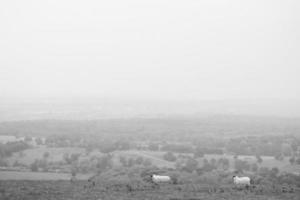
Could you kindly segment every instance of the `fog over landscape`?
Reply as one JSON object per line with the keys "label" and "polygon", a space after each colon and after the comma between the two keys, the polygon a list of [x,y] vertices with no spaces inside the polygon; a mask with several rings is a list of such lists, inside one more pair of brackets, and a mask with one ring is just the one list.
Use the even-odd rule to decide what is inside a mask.
{"label": "fog over landscape", "polygon": [[[88,105],[92,102],[93,108],[83,108],[91,111],[91,115],[109,107],[107,112],[103,111],[104,115],[110,115],[106,112],[130,114],[168,114],[168,112],[191,114],[204,112],[238,114],[300,116],[299,108],[300,90],[299,76],[300,72],[299,61],[300,46],[299,37],[300,33],[299,22],[299,1],[289,0],[284,3],[270,0],[245,2],[216,0],[212,1],[194,1],[184,4],[180,1],[161,1],[141,2],[136,0],[100,2],[89,1],[83,4],[79,1],[41,1],[31,0],[26,2],[18,1],[9,1],[1,2],[0,63],[0,91],[1,115],[8,115],[10,104],[21,106],[18,112],[54,113],[68,112],[68,106],[75,110],[83,104]],[[16,113],[17,118],[22,114]],[[103,116],[95,114],[98,118]]]}
{"label": "fog over landscape", "polygon": [[297,200],[300,195],[300,8],[300,0],[253,0],[249,1],[231,0],[155,0],[147,1],[133,0],[87,1],[73,0],[9,0],[0,3],[0,199],[11,200],[67,200],[135,200],[145,199],[170,200],[225,200],[255,199],[286,200]]}
{"label": "fog over landscape", "polygon": [[36,99],[17,101],[13,99],[10,101],[2,101],[0,107],[1,114],[0,120],[3,121],[50,119],[65,119],[82,120],[120,118],[142,118],[165,117],[196,117],[216,115],[259,116],[272,117],[295,118],[299,119],[300,115],[299,101],[285,100],[262,100],[258,101],[242,100],[205,100],[193,101],[157,100],[118,99],[110,99],[98,98],[82,99],[78,98],[70,99],[40,99]]}

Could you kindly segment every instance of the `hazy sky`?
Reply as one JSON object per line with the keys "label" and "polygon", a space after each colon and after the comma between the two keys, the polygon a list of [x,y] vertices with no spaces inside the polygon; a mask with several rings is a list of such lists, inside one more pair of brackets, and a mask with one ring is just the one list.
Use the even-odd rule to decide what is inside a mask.
{"label": "hazy sky", "polygon": [[0,97],[46,97],[50,96],[65,97],[79,96],[84,97],[91,96],[120,98],[189,99],[296,99],[300,98],[300,0],[253,0],[249,1],[233,0],[191,0],[187,1],[171,0],[153,0],[149,1],[133,0],[84,0],[10,0],[0,2]]}

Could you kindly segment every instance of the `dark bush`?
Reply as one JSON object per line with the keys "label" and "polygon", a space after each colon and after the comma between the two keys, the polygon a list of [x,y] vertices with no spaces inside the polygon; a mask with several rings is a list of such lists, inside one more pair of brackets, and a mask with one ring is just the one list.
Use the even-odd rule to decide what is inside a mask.
{"label": "dark bush", "polygon": [[163,157],[164,159],[171,162],[175,162],[177,158],[176,157],[172,152],[168,152],[164,154]]}
{"label": "dark bush", "polygon": [[245,169],[245,171],[249,171],[250,170],[250,166],[248,162],[243,160],[237,159],[235,159],[234,164],[235,170],[239,172],[243,172]]}
{"label": "dark bush", "polygon": [[149,150],[152,151],[158,151],[159,149],[159,145],[155,143],[150,143],[148,147]]}

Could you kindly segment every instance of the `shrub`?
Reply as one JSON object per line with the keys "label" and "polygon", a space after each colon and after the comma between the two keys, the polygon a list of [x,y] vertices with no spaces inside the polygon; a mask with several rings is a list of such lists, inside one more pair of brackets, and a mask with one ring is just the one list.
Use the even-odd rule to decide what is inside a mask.
{"label": "shrub", "polygon": [[235,159],[234,164],[235,170],[239,172],[243,172],[244,170],[248,171],[250,170],[250,166],[248,162],[243,160]]}
{"label": "shrub", "polygon": [[270,173],[268,168],[266,167],[261,167],[260,169],[259,167],[259,171],[258,174],[263,177],[268,177]]}
{"label": "shrub", "polygon": [[152,151],[158,151],[159,149],[159,145],[155,143],[150,143],[148,147],[149,150]]}
{"label": "shrub", "polygon": [[47,159],[50,155],[50,153],[48,152],[46,152],[43,154],[43,158]]}
{"label": "shrub", "polygon": [[18,167],[23,165],[16,160],[13,164],[13,167]]}
{"label": "shrub", "polygon": [[256,157],[258,163],[261,164],[263,161],[260,155],[257,154]]}
{"label": "shrub", "polygon": [[129,158],[127,164],[128,167],[130,167],[134,166],[135,162],[133,158]]}
{"label": "shrub", "polygon": [[143,164],[145,167],[151,166],[152,164],[151,160],[149,159],[144,159]]}
{"label": "shrub", "polygon": [[204,159],[203,160],[203,164],[201,170],[201,171],[208,172],[212,171],[214,168],[208,161],[206,158]]}
{"label": "shrub", "polygon": [[280,153],[278,153],[273,157],[277,160],[282,161],[284,158],[284,156]]}
{"label": "shrub", "polygon": [[126,158],[124,156],[120,156],[119,159],[120,163],[125,167],[126,167],[128,163]]}
{"label": "shrub", "polygon": [[163,155],[163,158],[168,161],[173,162],[175,162],[177,158],[176,157],[172,152],[167,152],[167,153]]}
{"label": "shrub", "polygon": [[71,161],[71,163],[77,161],[79,160],[77,159],[81,156],[80,155],[79,153],[72,153],[70,157]]}
{"label": "shrub", "polygon": [[97,160],[97,162],[96,167],[98,172],[100,173],[111,168],[113,164],[112,161],[112,157],[110,155],[106,155],[102,157]]}
{"label": "shrub", "polygon": [[278,174],[279,173],[279,169],[277,167],[273,167],[270,172],[271,177],[275,178]]}
{"label": "shrub", "polygon": [[197,160],[191,158],[187,160],[183,169],[183,170],[188,172],[192,172],[196,170],[198,166],[198,164]]}
{"label": "shrub", "polygon": [[0,158],[0,166],[3,167],[7,167],[8,165],[6,161],[4,159]]}
{"label": "shrub", "polygon": [[202,148],[197,147],[194,153],[194,156],[195,158],[204,157],[204,152]]}
{"label": "shrub", "polygon": [[135,162],[137,165],[141,165],[142,164],[144,159],[142,159],[144,158],[140,156],[136,158]]}
{"label": "shrub", "polygon": [[208,172],[201,176],[200,177],[198,181],[200,183],[202,183],[214,186],[218,185],[220,182],[219,175],[217,173],[213,172]]}
{"label": "shrub", "polygon": [[296,160],[296,162],[299,166],[300,164],[300,158],[299,156]]}
{"label": "shrub", "polygon": [[258,170],[258,165],[255,163],[253,163],[250,167],[251,171],[253,172],[257,172]]}
{"label": "shrub", "polygon": [[217,165],[224,170],[228,170],[229,168],[229,159],[225,158],[221,158],[217,161]]}
{"label": "shrub", "polygon": [[295,164],[296,159],[294,158],[296,157],[291,157],[289,160],[289,161],[291,164],[291,165]]}
{"label": "shrub", "polygon": [[38,171],[38,160],[35,160],[30,166],[31,171],[36,172]]}
{"label": "shrub", "polygon": [[8,157],[12,155],[12,154],[16,152],[20,152],[24,150],[29,148],[30,146],[26,143],[22,141],[17,141],[19,142],[9,142],[5,144],[0,144],[0,158],[1,156],[4,157]]}

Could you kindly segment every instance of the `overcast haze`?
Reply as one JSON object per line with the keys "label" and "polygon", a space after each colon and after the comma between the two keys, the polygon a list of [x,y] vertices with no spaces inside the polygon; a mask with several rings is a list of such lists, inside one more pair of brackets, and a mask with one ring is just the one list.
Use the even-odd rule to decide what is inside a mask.
{"label": "overcast haze", "polygon": [[149,1],[131,0],[96,1],[58,0],[45,1],[37,0],[12,0],[0,2],[0,98],[5,99],[14,98],[14,100],[29,98],[76,98],[141,99],[190,101],[205,100],[273,100],[297,102],[300,97],[300,37],[300,2],[296,0],[254,0],[250,1],[228,0],[209,0],[205,1],[153,0]]}

